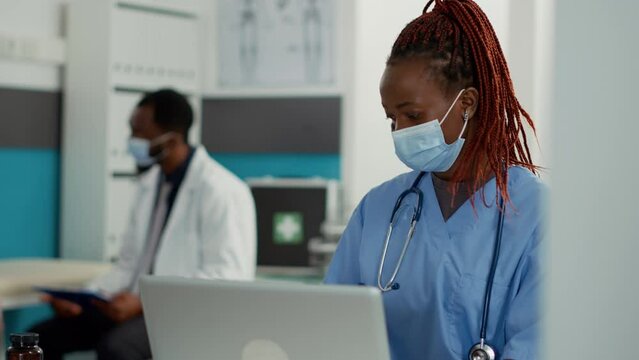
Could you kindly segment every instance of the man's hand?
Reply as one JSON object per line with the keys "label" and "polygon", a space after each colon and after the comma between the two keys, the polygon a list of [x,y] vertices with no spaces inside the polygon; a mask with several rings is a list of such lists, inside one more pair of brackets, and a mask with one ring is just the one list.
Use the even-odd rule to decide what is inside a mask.
{"label": "man's hand", "polygon": [[142,314],[142,306],[140,298],[134,294],[125,292],[114,296],[110,302],[93,301],[93,304],[96,308],[116,323],[122,323]]}
{"label": "man's hand", "polygon": [[56,298],[52,296],[48,295],[41,296],[42,301],[50,303],[55,312],[58,317],[65,318],[74,317],[80,315],[83,311],[81,306],[75,303],[65,300]]}

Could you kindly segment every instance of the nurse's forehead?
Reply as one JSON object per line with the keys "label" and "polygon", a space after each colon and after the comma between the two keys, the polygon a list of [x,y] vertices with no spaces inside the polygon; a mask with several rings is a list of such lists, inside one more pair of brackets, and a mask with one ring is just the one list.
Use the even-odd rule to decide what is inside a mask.
{"label": "nurse's forehead", "polygon": [[382,81],[387,80],[398,80],[406,78],[418,81],[427,80],[431,78],[433,73],[432,68],[429,64],[429,62],[424,59],[418,58],[411,58],[407,59],[404,59],[393,61],[386,66],[382,79]]}
{"label": "nurse's forehead", "polygon": [[428,70],[424,68],[423,63],[418,66],[410,66],[402,67],[395,65],[391,67],[387,68],[380,82],[380,94],[382,98],[382,104],[384,107],[391,106],[396,107],[407,102],[424,101],[437,95],[436,93],[439,89],[436,83],[429,74]]}
{"label": "nurse's forehead", "polygon": [[412,87],[421,87],[426,84],[434,82],[434,74],[433,69],[429,66],[427,61],[418,58],[416,59],[408,59],[396,61],[386,66],[385,70],[380,80],[380,91],[395,87],[409,88]]}

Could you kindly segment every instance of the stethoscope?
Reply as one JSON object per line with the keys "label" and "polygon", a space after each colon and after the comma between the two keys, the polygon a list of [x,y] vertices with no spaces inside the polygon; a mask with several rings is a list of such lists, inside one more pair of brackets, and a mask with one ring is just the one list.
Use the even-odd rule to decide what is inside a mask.
{"label": "stethoscope", "polygon": [[[410,188],[401,193],[397,200],[391,215],[390,224],[386,236],[378,272],[377,286],[382,292],[386,292],[399,289],[399,283],[395,282],[398,273],[413,235],[416,226],[421,214],[423,205],[423,193],[418,187],[425,173],[421,171],[418,176]],[[503,198],[500,196],[499,216],[495,243],[488,281],[484,298],[484,303],[480,333],[480,341],[471,347],[468,356],[468,360],[496,360],[496,354],[493,348],[486,343],[487,324],[491,299],[493,282],[499,258],[504,222],[504,215]],[[414,210],[406,239],[397,262],[389,280],[384,284],[382,284],[382,275],[386,258],[388,247],[395,223],[398,211],[404,199],[411,194],[417,195],[417,205]]]}

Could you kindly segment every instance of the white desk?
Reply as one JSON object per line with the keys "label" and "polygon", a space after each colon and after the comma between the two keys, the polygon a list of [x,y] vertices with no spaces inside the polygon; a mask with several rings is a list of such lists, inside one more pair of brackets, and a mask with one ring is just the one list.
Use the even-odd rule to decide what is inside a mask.
{"label": "white desk", "polygon": [[94,278],[108,271],[110,264],[106,263],[56,259],[13,259],[0,261],[0,307],[3,311],[37,304],[40,302],[38,294],[33,291],[33,286],[70,287],[81,287]]}

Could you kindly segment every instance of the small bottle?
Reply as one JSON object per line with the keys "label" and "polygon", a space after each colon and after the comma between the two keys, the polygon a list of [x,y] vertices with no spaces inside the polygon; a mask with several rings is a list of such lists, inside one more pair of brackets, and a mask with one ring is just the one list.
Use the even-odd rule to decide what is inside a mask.
{"label": "small bottle", "polygon": [[10,337],[11,346],[7,349],[6,356],[6,360],[44,360],[42,348],[38,347],[39,335],[35,333],[25,333],[23,334],[11,334]]}

